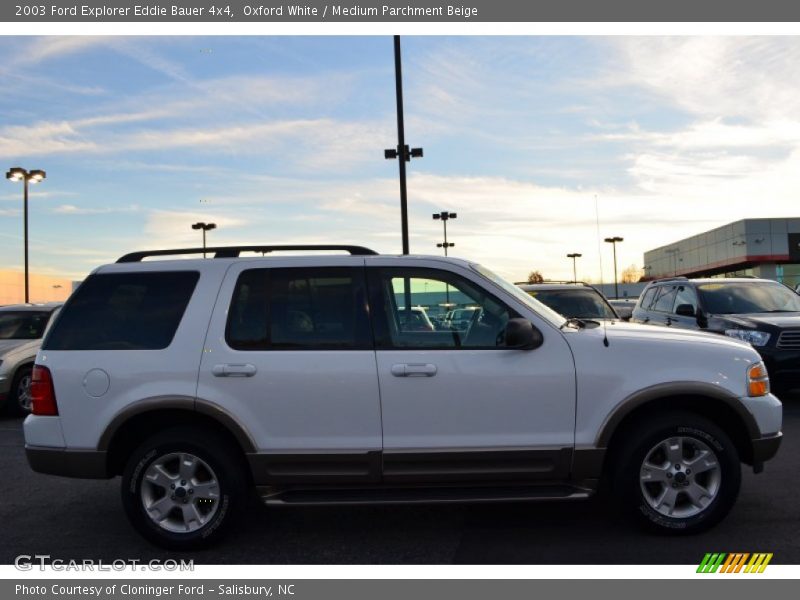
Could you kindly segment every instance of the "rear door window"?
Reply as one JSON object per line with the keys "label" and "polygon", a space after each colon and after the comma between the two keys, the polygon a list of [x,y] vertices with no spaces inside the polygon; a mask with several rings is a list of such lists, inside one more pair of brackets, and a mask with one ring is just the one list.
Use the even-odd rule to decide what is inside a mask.
{"label": "rear door window", "polygon": [[192,271],[173,271],[169,272],[150,272],[95,274],[82,283],[67,303],[48,334],[43,346],[44,350],[155,350],[167,348],[171,343],[199,278],[199,273]]}
{"label": "rear door window", "polygon": [[363,268],[318,267],[308,268],[249,269],[241,272],[234,291],[226,331],[226,342],[234,350],[290,350],[371,349],[373,345],[368,313]]}

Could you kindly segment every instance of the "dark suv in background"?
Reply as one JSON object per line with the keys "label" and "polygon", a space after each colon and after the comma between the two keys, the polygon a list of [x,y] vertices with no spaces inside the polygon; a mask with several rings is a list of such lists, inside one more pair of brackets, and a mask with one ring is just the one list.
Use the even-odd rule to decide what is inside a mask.
{"label": "dark suv in background", "polygon": [[677,277],[651,282],[641,295],[632,315],[633,322],[684,329],[696,329],[722,334],[748,342],[761,354],[767,367],[774,390],[783,393],[800,389],[800,296],[790,288],[776,281],[751,278],[727,278],[689,279]]}
{"label": "dark suv in background", "polygon": [[580,282],[546,282],[533,284],[525,283],[518,283],[519,287],[524,291],[553,310],[567,318],[588,319],[619,319],[620,317],[602,293],[591,285]]}

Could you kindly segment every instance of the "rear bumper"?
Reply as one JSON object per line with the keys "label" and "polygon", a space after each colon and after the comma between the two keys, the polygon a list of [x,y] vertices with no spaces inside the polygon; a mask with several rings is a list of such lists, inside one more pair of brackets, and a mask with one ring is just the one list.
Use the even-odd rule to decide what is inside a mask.
{"label": "rear bumper", "polygon": [[25,445],[26,457],[31,468],[38,473],[74,478],[95,479],[107,479],[112,477],[108,469],[106,451],[80,450],[67,450],[63,448],[57,448]]}

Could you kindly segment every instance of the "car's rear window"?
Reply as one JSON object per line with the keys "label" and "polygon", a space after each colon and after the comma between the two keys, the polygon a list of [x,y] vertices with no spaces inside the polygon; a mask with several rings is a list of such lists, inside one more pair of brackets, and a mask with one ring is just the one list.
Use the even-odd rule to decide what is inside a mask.
{"label": "car's rear window", "polygon": [[84,281],[68,301],[48,335],[43,346],[43,350],[153,350],[164,349],[170,345],[199,278],[199,273],[187,271],[153,272],[95,274]]}

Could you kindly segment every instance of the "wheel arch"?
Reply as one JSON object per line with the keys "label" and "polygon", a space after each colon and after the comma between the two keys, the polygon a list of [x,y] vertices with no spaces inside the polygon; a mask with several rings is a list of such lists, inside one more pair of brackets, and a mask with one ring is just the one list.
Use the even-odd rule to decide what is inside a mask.
{"label": "wheel arch", "polygon": [[631,396],[619,404],[607,418],[600,430],[595,441],[596,448],[607,448],[607,454],[610,458],[628,431],[646,422],[651,415],[676,410],[691,412],[711,420],[723,429],[731,438],[735,445],[741,461],[749,465],[753,464],[753,449],[752,440],[759,436],[756,421],[738,398],[715,386],[691,382],[684,384],[669,384],[654,386]]}
{"label": "wheel arch", "polygon": [[122,473],[126,457],[147,437],[164,429],[175,426],[194,426],[215,432],[233,446],[241,451],[243,460],[246,454],[256,452],[256,447],[246,428],[227,412],[214,404],[188,397],[172,397],[170,398],[155,398],[138,402],[115,416],[99,440],[97,449],[107,453],[107,464],[109,475],[117,475]]}

